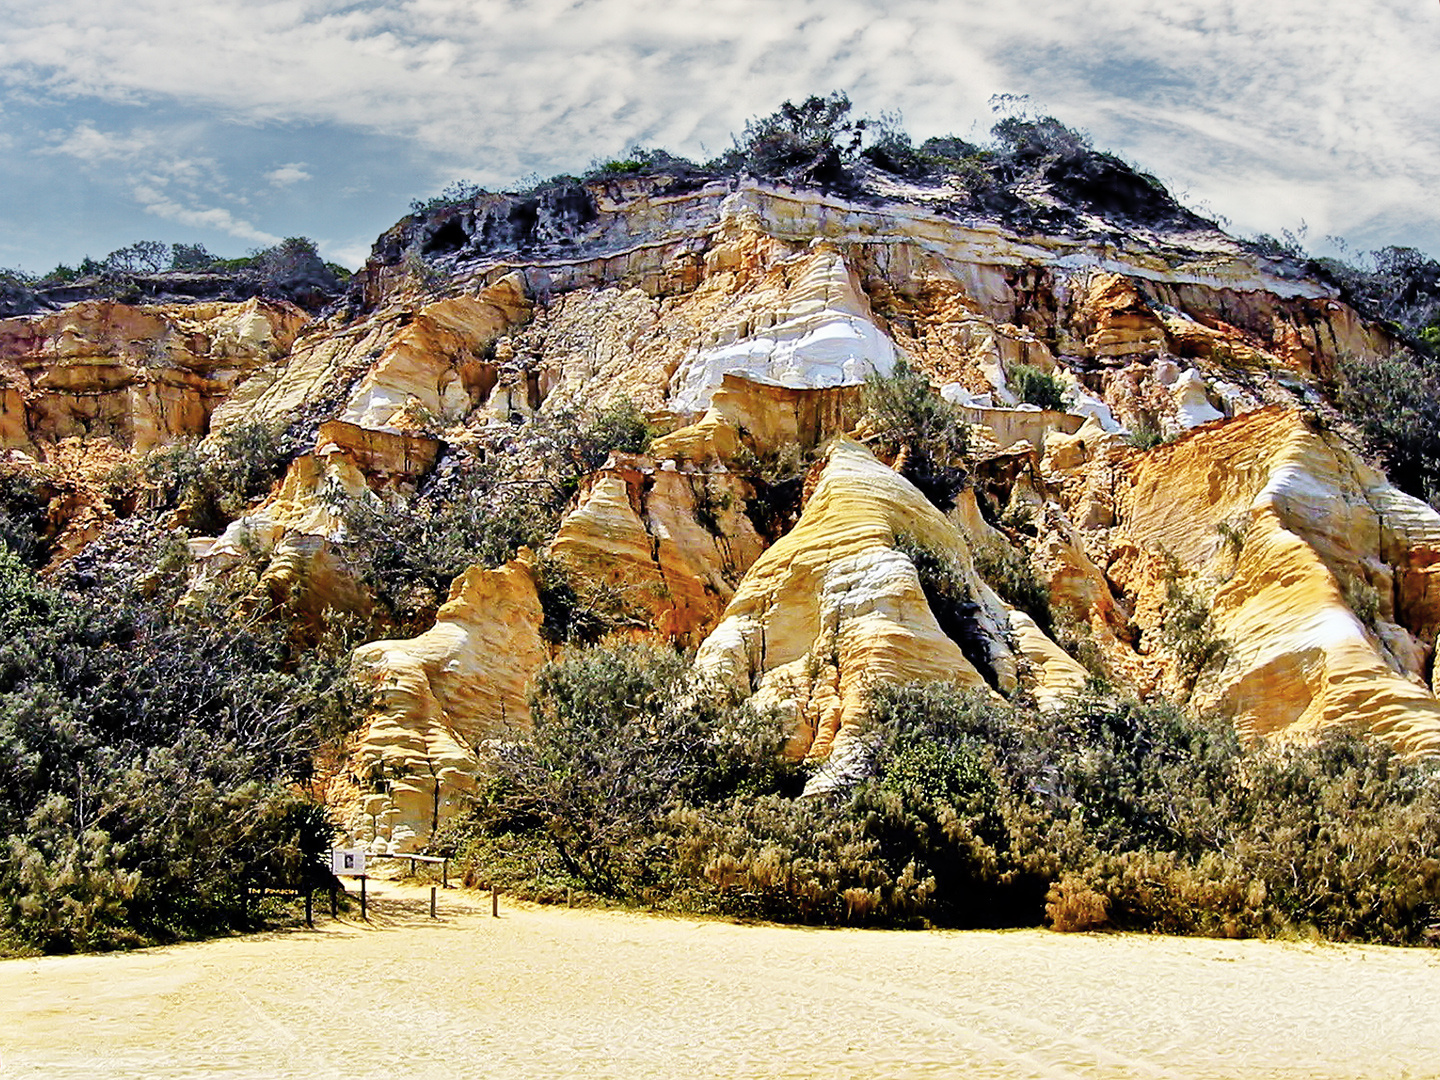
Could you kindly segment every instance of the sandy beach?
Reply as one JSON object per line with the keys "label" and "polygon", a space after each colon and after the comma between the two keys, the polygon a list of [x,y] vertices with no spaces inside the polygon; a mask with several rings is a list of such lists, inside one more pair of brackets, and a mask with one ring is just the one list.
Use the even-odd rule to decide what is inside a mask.
{"label": "sandy beach", "polygon": [[317,928],[119,954],[0,961],[0,1077],[498,1077],[1264,1077],[1269,1078],[1440,1077],[1440,952],[1326,945],[1019,932],[896,932],[798,929],[502,903],[501,918],[490,918],[488,898],[455,890],[441,893],[439,920],[428,918],[428,890],[376,882],[371,924],[317,919]]}

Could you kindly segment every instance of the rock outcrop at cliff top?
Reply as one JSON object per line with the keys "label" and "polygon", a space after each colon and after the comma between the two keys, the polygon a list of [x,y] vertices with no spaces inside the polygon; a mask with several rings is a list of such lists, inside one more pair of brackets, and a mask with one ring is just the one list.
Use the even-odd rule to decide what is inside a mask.
{"label": "rock outcrop at cliff top", "polygon": [[[543,561],[622,598],[618,632],[698,647],[696,666],[789,718],[791,752],[822,761],[852,741],[867,686],[881,680],[954,679],[987,693],[1031,695],[1042,707],[1080,689],[1092,668],[1139,693],[1163,692],[1228,715],[1248,734],[1294,738],[1334,723],[1361,727],[1413,754],[1440,751],[1440,710],[1433,691],[1440,516],[1389,486],[1347,441],[1321,389],[1341,355],[1384,356],[1398,346],[1385,329],[1359,318],[1331,286],[1259,256],[1193,216],[1112,215],[1093,199],[1046,236],[991,217],[947,182],[886,179],[847,193],[693,174],[605,180],[526,200],[491,195],[408,219],[380,239],[345,311],[303,327],[299,311],[255,302],[173,310],[90,305],[0,324],[0,416],[5,445],[35,456],[68,435],[138,452],[184,435],[256,420],[284,424],[303,442],[282,485],[222,537],[192,539],[202,575],[221,575],[260,538],[261,579],[277,596],[364,612],[369,602],[347,566],[347,536],[325,493],[403,504],[467,448],[482,462],[495,432],[520,430],[537,417],[629,399],[665,432],[644,455],[618,454],[578,485],[553,538],[527,561],[466,571],[424,634],[366,645],[355,656],[383,696],[356,742],[346,784],[331,785],[358,837],[377,844],[418,845],[470,782],[476,744],[526,722],[525,681],[559,646],[548,640],[535,577]],[[904,357],[973,423],[970,488],[943,514],[867,443],[859,385]],[[1166,617],[1174,588],[1210,608],[1210,661],[1191,671]],[[1049,587],[1050,609],[1032,616],[1001,599],[994,567],[1021,566]],[[1021,363],[1048,373],[1067,391],[1065,411],[1042,411],[1018,401],[1014,371]],[[931,560],[947,568],[953,603],[935,609]],[[1142,429],[1171,441],[1142,453],[1127,436]]]}

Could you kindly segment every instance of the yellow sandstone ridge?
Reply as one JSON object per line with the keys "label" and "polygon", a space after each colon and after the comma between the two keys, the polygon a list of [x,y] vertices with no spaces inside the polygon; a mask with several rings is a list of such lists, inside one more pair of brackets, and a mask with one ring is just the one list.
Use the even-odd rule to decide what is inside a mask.
{"label": "yellow sandstone ridge", "polygon": [[1299,413],[1273,408],[1205,428],[1132,460],[1116,533],[1131,555],[1111,566],[1111,575],[1140,596],[1135,618],[1149,636],[1164,616],[1164,586],[1158,579],[1161,551],[1169,551],[1213,596],[1215,628],[1228,645],[1224,666],[1206,675],[1197,689],[1197,705],[1214,704],[1243,731],[1261,735],[1302,736],[1336,723],[1377,734],[1407,753],[1440,753],[1440,707],[1427,680],[1440,621],[1440,514],[1394,489],[1336,436],[1310,427]]}
{"label": "yellow sandstone ridge", "polygon": [[657,465],[652,459],[618,454],[589,481],[576,509],[565,518],[547,553],[589,586],[607,588],[617,595],[632,625],[685,645],[695,645],[714,627],[741,577],[759,555],[764,544],[743,511],[748,487],[729,473],[679,470],[672,461]]}
{"label": "yellow sandstone ridge", "polygon": [[497,371],[485,354],[498,337],[529,317],[531,305],[519,276],[507,275],[477,294],[453,297],[412,308],[388,308],[353,326],[329,328],[301,339],[290,356],[249,378],[216,413],[213,426],[218,430],[238,422],[287,420],[333,392],[359,380],[336,419],[368,430],[401,431],[454,422],[489,400],[496,388]]}
{"label": "yellow sandstone ridge", "polygon": [[375,690],[379,703],[360,734],[348,775],[347,826],[354,838],[390,850],[411,850],[428,836],[438,822],[460,809],[462,793],[473,789],[478,745],[486,740],[525,731],[531,721],[526,693],[530,678],[549,656],[538,631],[543,617],[532,569],[519,559],[494,570],[474,566],[456,579],[432,629],[412,639],[372,642],[357,649],[353,658],[358,675]]}
{"label": "yellow sandstone ridge", "polygon": [[978,688],[987,681],[935,621],[912,560],[896,548],[897,538],[907,536],[920,546],[954,559],[975,606],[985,662],[1002,688],[1014,689],[1017,669],[1007,641],[1008,617],[995,595],[976,577],[963,534],[908,482],[857,444],[842,438],[831,446],[825,468],[797,526],[764,553],[748,572],[719,625],[698,650],[696,668],[786,714],[791,728],[790,752],[822,759],[845,744],[862,714],[864,690],[872,683],[945,678]]}

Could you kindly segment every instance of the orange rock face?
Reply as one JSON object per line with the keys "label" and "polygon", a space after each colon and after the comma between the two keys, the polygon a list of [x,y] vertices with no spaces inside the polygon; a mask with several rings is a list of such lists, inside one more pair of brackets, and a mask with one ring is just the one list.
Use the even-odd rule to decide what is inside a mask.
{"label": "orange rock face", "polygon": [[104,439],[141,453],[186,436],[204,435],[212,413],[246,375],[287,354],[308,316],[289,305],[252,300],[241,303],[208,303],[135,307],[107,301],[85,301],[53,315],[0,320],[0,448],[29,450],[67,438]]}
{"label": "orange rock face", "polygon": [[[1284,739],[1341,723],[1376,734],[1411,754],[1440,752],[1433,655],[1440,628],[1440,515],[1391,488],[1338,431],[1323,429],[1295,408],[1324,413],[1323,384],[1341,355],[1382,356],[1398,347],[1382,327],[1366,323],[1326,283],[1299,279],[1214,230],[1165,236],[1021,236],[996,223],[961,222],[924,198],[861,201],[742,179],[671,190],[620,180],[596,194],[595,240],[535,259],[519,251],[441,265],[455,272],[427,293],[404,263],[367,268],[354,311],[309,324],[297,309],[261,302],[134,307],[94,301],[52,315],[0,321],[0,450],[81,476],[174,441],[257,420],[305,433],[283,481],[220,537],[192,539],[199,588],[260,545],[265,589],[305,606],[367,611],[327,489],[359,498],[408,498],[478,445],[466,468],[515,452],[535,418],[630,400],[664,431],[645,455],[617,454],[578,485],[555,534],[533,560],[466,570],[425,634],[362,646],[355,659],[382,693],[352,759],[344,806],[352,836],[378,845],[417,846],[474,781],[476,743],[527,724],[526,683],[549,657],[535,576],[551,564],[618,599],[620,632],[698,648],[696,666],[789,719],[791,752],[818,760],[847,751],[862,720],[866,688],[877,682],[940,678],[1053,707],[1098,672],[1137,694],[1163,693],[1230,717],[1244,733]],[[863,382],[904,356],[973,424],[969,487],[945,514],[864,445]],[[1055,633],[1004,602],[976,569],[976,552],[1027,561],[1049,587]],[[116,512],[77,481],[55,503],[74,523],[62,553],[78,551]],[[1063,408],[1020,402],[1022,364],[1052,375]],[[1175,629],[1182,601],[1196,617],[1205,657]],[[948,567],[951,608],[935,600],[935,564]]]}

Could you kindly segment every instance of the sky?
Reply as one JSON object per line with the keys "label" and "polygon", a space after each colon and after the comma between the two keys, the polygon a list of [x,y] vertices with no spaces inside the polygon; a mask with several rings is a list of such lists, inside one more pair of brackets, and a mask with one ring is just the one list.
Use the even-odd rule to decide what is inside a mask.
{"label": "sky", "polygon": [[783,101],[842,89],[862,114],[898,113],[913,139],[952,133],[980,141],[994,121],[994,95],[1028,95],[1031,109],[1088,132],[1095,144],[1164,179],[1182,200],[1240,234],[1296,232],[1312,250],[1331,252],[1337,235],[1355,252],[1396,243],[1440,255],[1440,4],[1427,0],[944,0],[0,0],[0,266],[39,272],[145,239],[200,244],[231,257],[297,234],[314,238],[327,258],[354,268],[411,203],[461,177],[500,190],[529,177],[579,171],[640,144],[703,160],[727,148],[749,118],[771,113]]}

